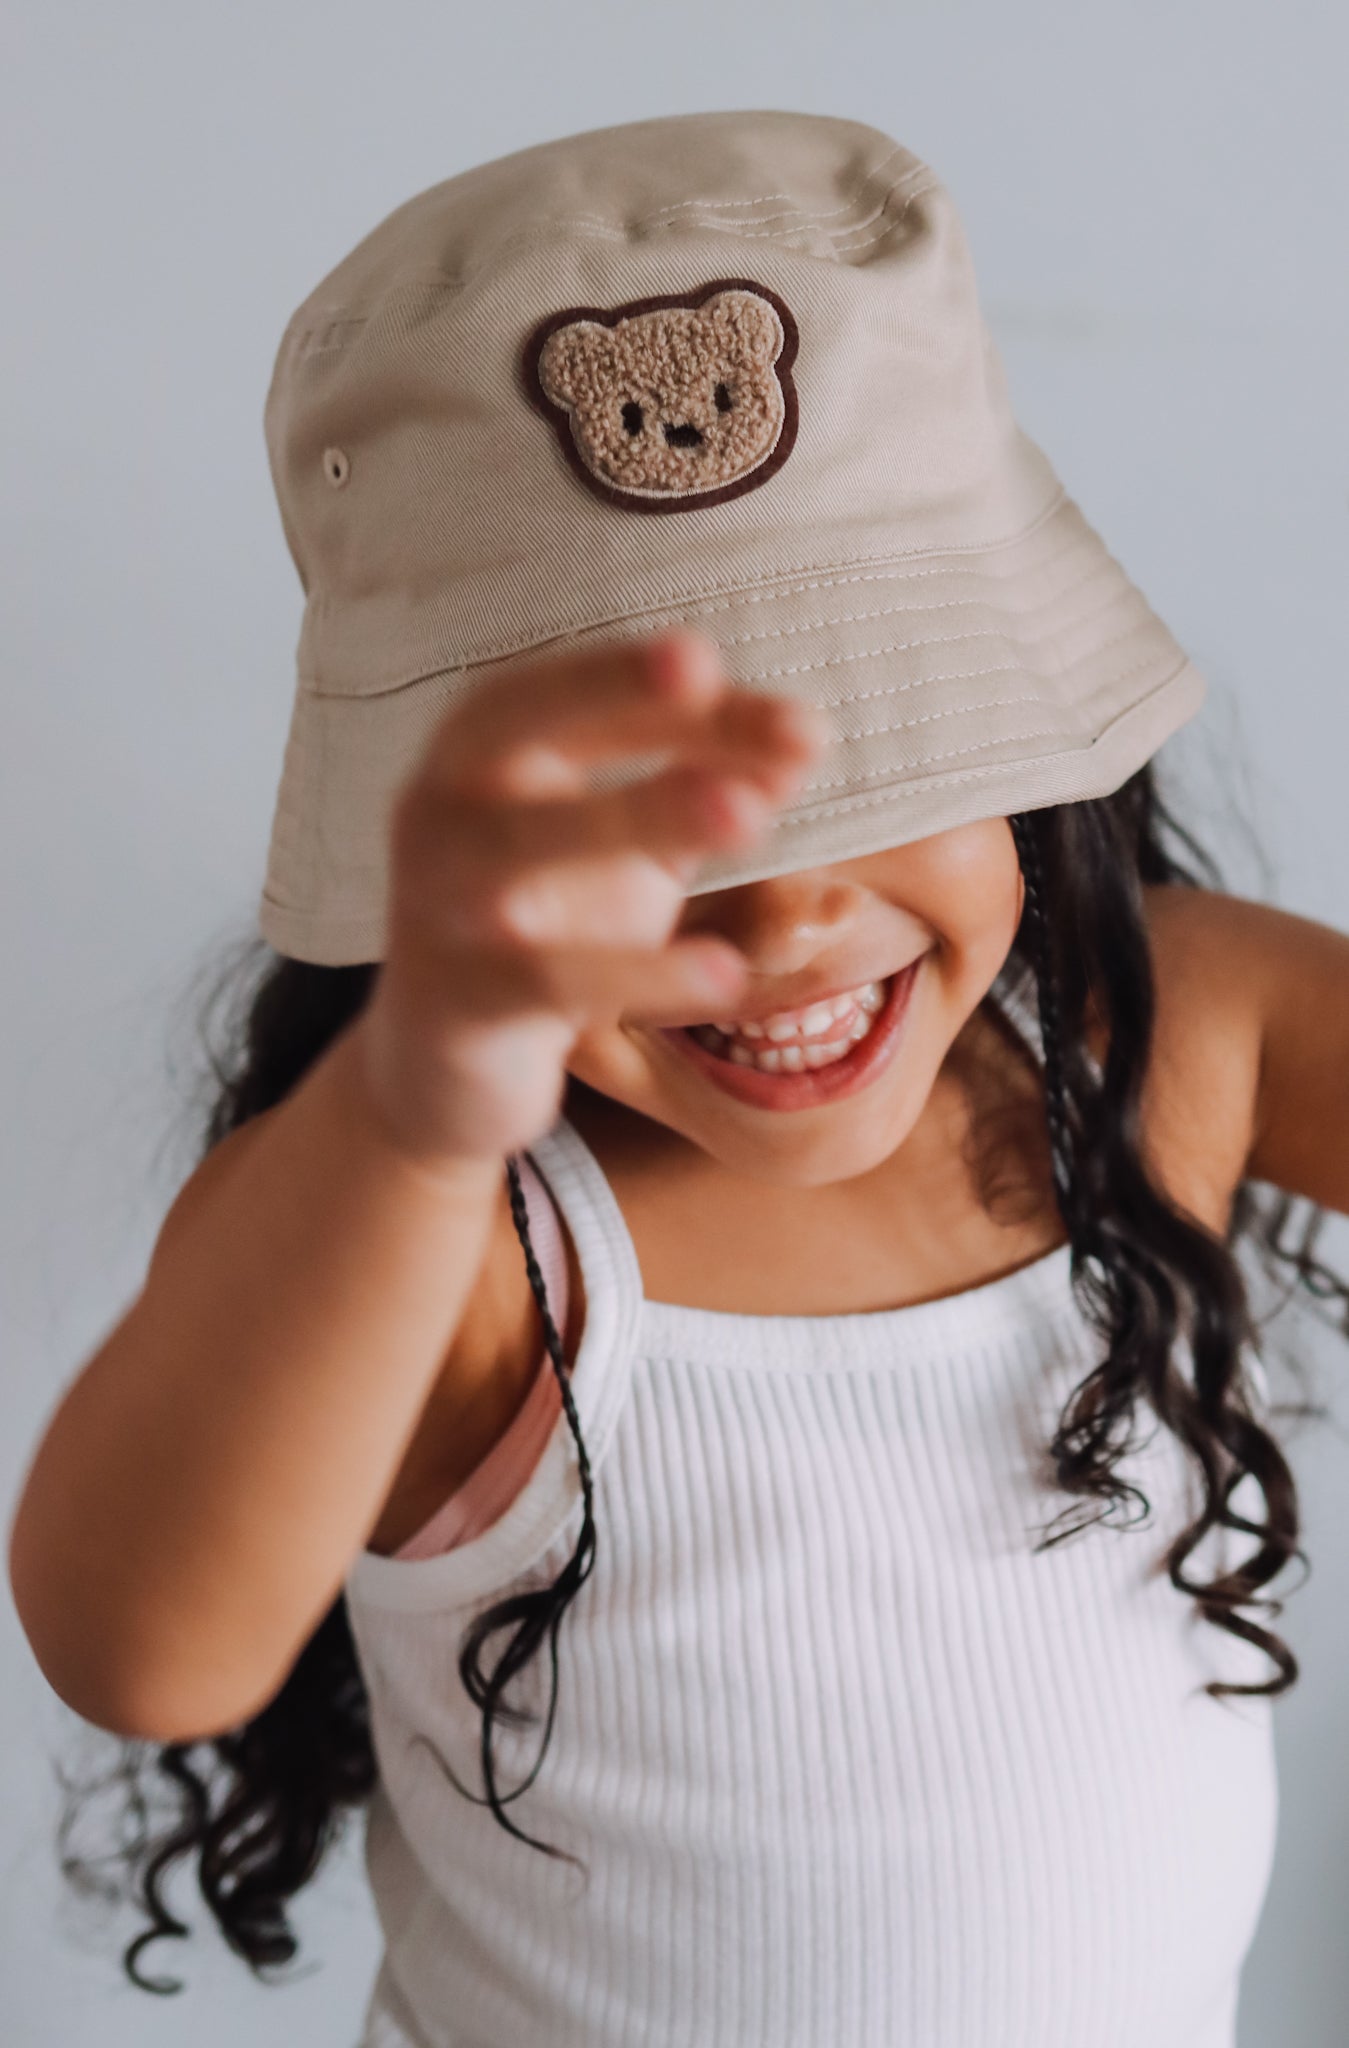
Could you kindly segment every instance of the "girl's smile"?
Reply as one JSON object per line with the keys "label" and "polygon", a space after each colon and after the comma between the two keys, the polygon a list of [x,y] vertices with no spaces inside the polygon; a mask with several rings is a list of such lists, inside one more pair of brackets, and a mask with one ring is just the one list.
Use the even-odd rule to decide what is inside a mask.
{"label": "girl's smile", "polygon": [[[659,1035],[725,1092],[753,1106],[784,1111],[816,1106],[855,1093],[875,1080],[894,1054],[902,1035],[911,991],[925,954],[883,981],[864,984],[844,1013],[829,1024],[807,1012],[800,1025],[817,1024],[812,1045],[805,1029],[780,1042],[762,1031],[747,1034],[749,1044],[716,1026],[661,1028]],[[758,1062],[781,1062],[778,1072]]]}
{"label": "girl's smile", "polygon": [[681,915],[679,936],[715,933],[739,949],[751,971],[745,989],[721,1011],[635,1013],[582,1034],[568,1058],[568,1072],[608,1106],[594,1111],[612,1129],[616,1111],[635,1111],[651,1144],[651,1121],[679,1135],[701,1155],[700,1171],[802,1190],[860,1178],[905,1148],[904,1178],[917,1171],[916,1128],[926,1123],[940,1142],[951,1097],[947,1059],[1009,954],[1021,911],[1024,888],[1008,820],[993,816],[866,856],[690,896]]}

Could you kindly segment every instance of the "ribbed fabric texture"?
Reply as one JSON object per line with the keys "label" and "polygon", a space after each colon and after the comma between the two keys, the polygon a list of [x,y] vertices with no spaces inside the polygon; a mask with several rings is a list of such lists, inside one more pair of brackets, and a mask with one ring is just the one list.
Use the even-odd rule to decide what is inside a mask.
{"label": "ribbed fabric texture", "polygon": [[[597,1159],[562,1119],[530,1150],[574,1237],[588,1308],[571,1384],[595,1480],[596,1565],[559,1628],[557,1717],[537,1779],[505,1808],[517,1826],[582,1859],[586,1876],[516,1840],[450,1785],[428,1743],[481,1798],[481,1722],[456,1669],[468,1620],[511,1590],[552,1579],[571,1554],[581,1522],[580,1473],[564,1415],[507,1512],[470,1542],[421,1560],[359,1554],[345,1584],[381,1776],[368,1812],[365,1861],[386,1944],[360,2048],[1142,2048],[1233,2048],[1239,1973],[1269,1881],[1277,1808],[1269,1701],[1207,1698],[1206,1678],[1266,1678],[1267,1660],[1203,1622],[1157,1566],[1167,1539],[1192,1516],[1198,1488],[1173,1437],[1154,1425],[1125,1465],[1154,1506],[1149,1527],[1092,1529],[1037,1555],[1034,1539],[1060,1506],[1043,1455],[1057,1412],[1102,1351],[1072,1297],[1067,1247],[968,1293],[885,1312],[758,1318],[644,1300],[632,1240]],[[550,1679],[546,1647],[511,1689],[536,1724],[495,1733],[499,1788],[508,1798],[537,1760]],[[1211,1538],[1191,1570],[1240,1553]]]}

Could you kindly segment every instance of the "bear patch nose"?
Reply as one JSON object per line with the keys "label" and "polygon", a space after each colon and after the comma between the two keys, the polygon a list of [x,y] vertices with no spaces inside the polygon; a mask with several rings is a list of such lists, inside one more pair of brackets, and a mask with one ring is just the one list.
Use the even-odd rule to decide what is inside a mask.
{"label": "bear patch nose", "polygon": [[674,427],[668,423],[663,426],[664,437],[669,444],[682,447],[693,447],[703,444],[703,434],[693,423],[685,423]]}

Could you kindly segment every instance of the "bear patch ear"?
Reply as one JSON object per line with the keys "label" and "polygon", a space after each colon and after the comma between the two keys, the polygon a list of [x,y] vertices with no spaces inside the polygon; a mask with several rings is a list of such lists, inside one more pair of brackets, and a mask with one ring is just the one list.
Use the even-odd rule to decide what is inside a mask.
{"label": "bear patch ear", "polygon": [[742,290],[727,290],[709,299],[701,311],[701,318],[710,325],[716,338],[717,352],[724,362],[741,366],[766,368],[776,361],[785,344],[784,330],[775,310],[762,295]]}
{"label": "bear patch ear", "polygon": [[574,407],[585,386],[595,381],[594,365],[600,364],[613,335],[596,321],[578,319],[559,328],[548,338],[539,356],[538,377],[543,390],[556,403],[568,409]]}

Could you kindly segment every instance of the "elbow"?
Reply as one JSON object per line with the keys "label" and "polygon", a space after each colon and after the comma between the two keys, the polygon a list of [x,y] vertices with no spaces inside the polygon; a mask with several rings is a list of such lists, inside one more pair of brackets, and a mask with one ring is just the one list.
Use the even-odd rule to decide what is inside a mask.
{"label": "elbow", "polygon": [[115,1647],[88,1622],[43,1567],[45,1556],[29,1543],[22,1511],[11,1526],[7,1561],[9,1582],[18,1618],[40,1673],[56,1696],[81,1719],[118,1738],[161,1745],[208,1741],[240,1728],[269,1702],[277,1688],[245,1692],[202,1669],[167,1677],[152,1658],[138,1652],[130,1642],[135,1630],[122,1629]]}

